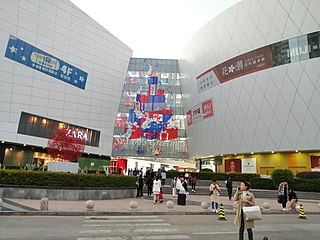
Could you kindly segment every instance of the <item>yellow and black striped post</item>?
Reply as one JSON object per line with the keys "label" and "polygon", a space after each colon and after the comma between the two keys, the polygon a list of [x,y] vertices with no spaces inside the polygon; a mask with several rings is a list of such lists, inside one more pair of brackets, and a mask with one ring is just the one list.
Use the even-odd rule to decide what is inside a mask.
{"label": "yellow and black striped post", "polygon": [[225,216],[225,212],[223,204],[221,204],[219,208],[219,216],[218,220],[226,221],[227,220]]}
{"label": "yellow and black striped post", "polygon": [[300,204],[299,213],[299,219],[307,219],[306,214],[304,208],[302,204]]}

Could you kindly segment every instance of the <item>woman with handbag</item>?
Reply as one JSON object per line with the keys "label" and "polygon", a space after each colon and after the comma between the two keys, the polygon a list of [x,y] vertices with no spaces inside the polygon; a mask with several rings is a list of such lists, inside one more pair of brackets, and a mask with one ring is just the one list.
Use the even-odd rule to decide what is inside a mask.
{"label": "woman with handbag", "polygon": [[211,185],[209,187],[209,193],[211,198],[212,206],[212,212],[215,213],[215,212],[217,213],[219,212],[218,207],[220,192],[220,188],[216,181],[217,180],[213,180]]}
{"label": "woman with handbag", "polygon": [[253,233],[252,228],[254,228],[254,221],[252,220],[246,220],[244,216],[243,207],[247,207],[255,205],[255,199],[254,195],[250,192],[249,193],[250,185],[250,184],[246,182],[242,182],[238,188],[234,196],[235,202],[235,206],[237,206],[237,211],[236,216],[234,222],[235,225],[240,226],[239,231],[239,240],[243,240],[244,233],[244,229],[247,229],[248,234],[248,238],[249,240],[253,240]]}

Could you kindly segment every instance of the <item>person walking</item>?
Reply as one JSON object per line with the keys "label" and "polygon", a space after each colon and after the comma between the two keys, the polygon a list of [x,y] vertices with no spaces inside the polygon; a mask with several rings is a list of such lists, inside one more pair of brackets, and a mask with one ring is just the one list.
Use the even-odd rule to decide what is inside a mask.
{"label": "person walking", "polygon": [[143,197],[143,184],[144,186],[142,175],[139,175],[137,182],[138,183],[137,186],[137,194],[136,198],[140,198]]}
{"label": "person walking", "polygon": [[151,177],[151,173],[147,178],[146,182],[147,188],[147,195],[150,199],[151,198],[153,185],[153,180],[154,180],[152,176]]}
{"label": "person walking", "polygon": [[163,168],[161,171],[161,181],[162,185],[165,185],[166,177],[166,170]]}
{"label": "person walking", "polygon": [[228,194],[229,200],[230,201],[231,201],[232,193],[232,187],[233,189],[231,177],[229,176],[226,181],[226,186]]}
{"label": "person walking", "polygon": [[154,200],[154,204],[158,203],[156,202],[160,203],[159,197],[161,186],[161,182],[158,176],[156,176],[156,178],[153,182],[153,190]]}
{"label": "person walking", "polygon": [[247,207],[255,205],[255,198],[253,194],[249,191],[250,187],[250,184],[246,182],[242,182],[238,188],[234,196],[235,201],[235,205],[237,208],[236,216],[235,217],[234,224],[240,227],[239,230],[239,240],[243,240],[244,236],[244,229],[247,229],[248,234],[248,238],[249,240],[253,240],[253,233],[252,228],[254,228],[254,221],[252,220],[245,220],[244,217],[243,211],[243,207]]}
{"label": "person walking", "polygon": [[278,191],[278,195],[280,202],[282,205],[283,211],[286,211],[286,206],[288,198],[287,194],[288,188],[288,183],[286,182],[282,182],[279,184]]}
{"label": "person walking", "polygon": [[296,194],[291,187],[288,191],[289,203],[289,204],[288,208],[292,210],[293,211],[297,210],[296,209],[296,205],[298,201],[298,198]]}
{"label": "person walking", "polygon": [[215,212],[217,213],[219,212],[218,207],[220,192],[220,188],[216,181],[217,180],[213,180],[211,185],[209,187],[210,194],[211,198],[212,206],[212,212],[215,213]]}
{"label": "person walking", "polygon": [[176,196],[176,190],[177,182],[177,178],[178,177],[174,176],[171,182],[172,191],[172,195],[174,199]]}
{"label": "person walking", "polygon": [[196,177],[192,177],[191,180],[191,184],[192,192],[195,192],[196,189],[195,189],[197,182],[197,178]]}

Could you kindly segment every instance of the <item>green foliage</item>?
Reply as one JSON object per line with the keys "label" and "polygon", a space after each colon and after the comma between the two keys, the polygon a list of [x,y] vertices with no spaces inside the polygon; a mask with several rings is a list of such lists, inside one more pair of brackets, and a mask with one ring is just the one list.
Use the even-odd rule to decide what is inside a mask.
{"label": "green foliage", "polygon": [[56,187],[64,187],[87,188],[112,188],[131,187],[135,187],[136,177],[127,176],[113,175],[108,176],[95,174],[75,174],[71,173],[49,172],[35,171],[13,170],[0,170],[0,184],[11,185],[35,186]]}
{"label": "green foliage", "polygon": [[213,170],[212,169],[204,168],[206,169],[201,169],[200,172],[213,172]]}
{"label": "green foliage", "polygon": [[[231,174],[223,173],[209,172],[205,172],[201,171],[203,172],[191,172],[191,175],[195,177],[200,180],[221,180],[223,181],[227,179],[227,176],[230,176],[233,182],[234,181],[250,181],[250,179],[256,177],[260,177],[260,175],[258,174],[253,174],[233,173],[229,173]],[[174,176],[183,175],[185,174],[185,172],[169,171],[167,173],[167,178],[173,178]]]}
{"label": "green foliage", "polygon": [[281,183],[282,182],[292,182],[294,177],[294,176],[291,170],[285,169],[277,169],[272,172],[272,179],[275,185],[277,185]]}
{"label": "green foliage", "polygon": [[320,179],[296,179],[291,183],[293,184],[289,184],[289,187],[291,187],[296,191],[314,192],[320,192]]}
{"label": "green foliage", "polygon": [[250,180],[251,188],[256,189],[267,189],[271,190],[275,189],[275,187],[273,183],[273,181],[272,179],[256,178],[251,178]]}
{"label": "green foliage", "polygon": [[[166,172],[166,177],[169,178],[173,178],[174,176],[178,176],[179,174],[179,172],[178,171],[170,170]],[[156,176],[157,173],[155,171],[154,175]]]}
{"label": "green foliage", "polygon": [[301,172],[297,174],[296,177],[302,179],[320,179],[320,172]]}

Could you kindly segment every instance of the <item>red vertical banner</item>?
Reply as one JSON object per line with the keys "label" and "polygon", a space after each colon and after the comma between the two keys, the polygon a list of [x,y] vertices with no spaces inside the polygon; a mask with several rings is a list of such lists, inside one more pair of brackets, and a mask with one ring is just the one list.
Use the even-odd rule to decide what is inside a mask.
{"label": "red vertical banner", "polygon": [[192,114],[190,109],[187,113],[187,123],[189,127],[192,123]]}
{"label": "red vertical banner", "polygon": [[214,115],[213,110],[213,106],[211,98],[210,100],[203,102],[202,105],[203,119],[210,117]]}

